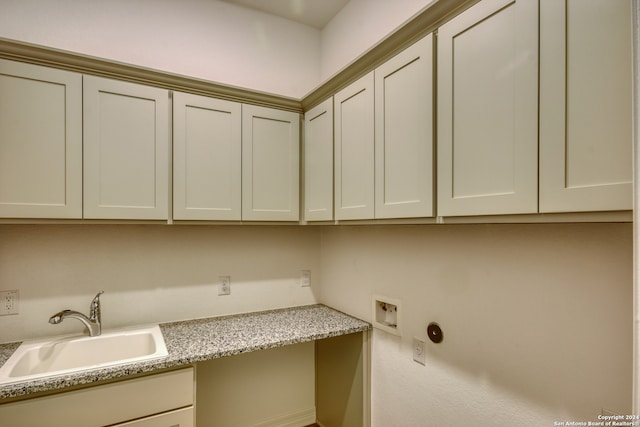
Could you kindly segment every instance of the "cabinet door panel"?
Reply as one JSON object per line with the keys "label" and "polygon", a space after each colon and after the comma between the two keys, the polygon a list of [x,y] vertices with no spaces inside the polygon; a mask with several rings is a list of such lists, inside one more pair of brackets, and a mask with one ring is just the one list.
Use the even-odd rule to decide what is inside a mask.
{"label": "cabinet door panel", "polygon": [[626,0],[571,0],[564,2],[543,0],[541,4],[540,171],[540,212],[615,210],[632,209],[632,117],[631,14],[631,3]]}
{"label": "cabinet door panel", "polygon": [[0,217],[9,218],[82,218],[82,76],[74,73],[10,61],[0,60]]}
{"label": "cabinet door panel", "polygon": [[168,174],[169,160],[168,91],[160,89],[90,76],[84,76],[84,218],[105,219],[168,219]]}
{"label": "cabinet door panel", "polygon": [[443,216],[530,213],[537,212],[537,15],[537,2],[526,0],[507,1],[501,0],[483,0],[439,29],[438,54],[438,214]]}
{"label": "cabinet door panel", "polygon": [[174,201],[173,206],[175,220],[241,220],[241,107],[238,103],[182,93],[174,93],[173,101],[174,131]]}
{"label": "cabinet door panel", "polygon": [[305,113],[305,148],[304,152],[305,162],[305,220],[310,221],[333,220],[333,99],[331,98]]}
{"label": "cabinet door panel", "polygon": [[299,115],[295,113],[243,104],[242,135],[243,146],[242,218],[244,220],[284,221],[298,221],[299,215]]}
{"label": "cabinet door panel", "polygon": [[372,71],[334,96],[335,119],[334,123],[335,161],[335,216],[336,220],[361,219],[374,219],[374,86],[374,76]]}
{"label": "cabinet door panel", "polygon": [[428,35],[375,70],[375,218],[424,217],[433,215],[433,84],[432,35]]}

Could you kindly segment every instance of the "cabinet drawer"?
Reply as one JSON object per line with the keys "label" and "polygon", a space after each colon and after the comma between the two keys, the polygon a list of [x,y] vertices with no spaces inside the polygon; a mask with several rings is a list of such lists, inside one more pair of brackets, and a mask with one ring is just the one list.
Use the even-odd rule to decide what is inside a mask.
{"label": "cabinet drawer", "polygon": [[0,406],[0,418],[4,425],[19,427],[33,427],[45,425],[49,427],[84,427],[109,425],[135,419],[192,405],[194,400],[193,368],[180,370],[63,393],[6,404]]}
{"label": "cabinet drawer", "polygon": [[194,418],[193,407],[189,407],[153,416],[112,426],[113,427],[165,427],[169,426],[174,427],[192,427],[194,424]]}

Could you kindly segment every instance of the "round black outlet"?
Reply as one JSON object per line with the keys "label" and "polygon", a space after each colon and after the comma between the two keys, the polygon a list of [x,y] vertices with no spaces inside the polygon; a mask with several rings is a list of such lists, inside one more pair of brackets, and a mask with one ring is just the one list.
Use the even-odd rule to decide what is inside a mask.
{"label": "round black outlet", "polygon": [[437,323],[433,322],[428,325],[427,330],[427,334],[430,340],[435,343],[441,343],[443,340],[443,333],[440,327]]}

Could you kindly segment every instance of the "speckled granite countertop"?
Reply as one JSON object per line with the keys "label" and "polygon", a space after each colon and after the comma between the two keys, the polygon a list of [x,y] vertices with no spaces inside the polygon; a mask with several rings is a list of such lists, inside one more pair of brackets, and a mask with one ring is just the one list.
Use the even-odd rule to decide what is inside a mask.
{"label": "speckled granite countertop", "polygon": [[[60,376],[0,386],[0,404],[4,400],[46,391],[61,390],[69,387],[120,378],[188,365],[197,362],[261,350],[365,331],[371,328],[370,324],[322,305],[313,305],[245,314],[160,324],[169,355],[165,358],[98,369]],[[0,366],[5,363],[20,343],[0,344]]]}

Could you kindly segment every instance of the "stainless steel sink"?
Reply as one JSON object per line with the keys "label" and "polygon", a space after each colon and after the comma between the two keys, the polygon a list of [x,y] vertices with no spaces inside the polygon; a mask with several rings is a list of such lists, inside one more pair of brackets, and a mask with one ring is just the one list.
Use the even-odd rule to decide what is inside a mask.
{"label": "stainless steel sink", "polygon": [[0,369],[0,384],[5,384],[67,374],[99,368],[166,357],[168,353],[162,334],[158,325],[148,327],[107,331],[98,336],[93,337],[73,335],[40,340],[23,342],[10,358]]}

